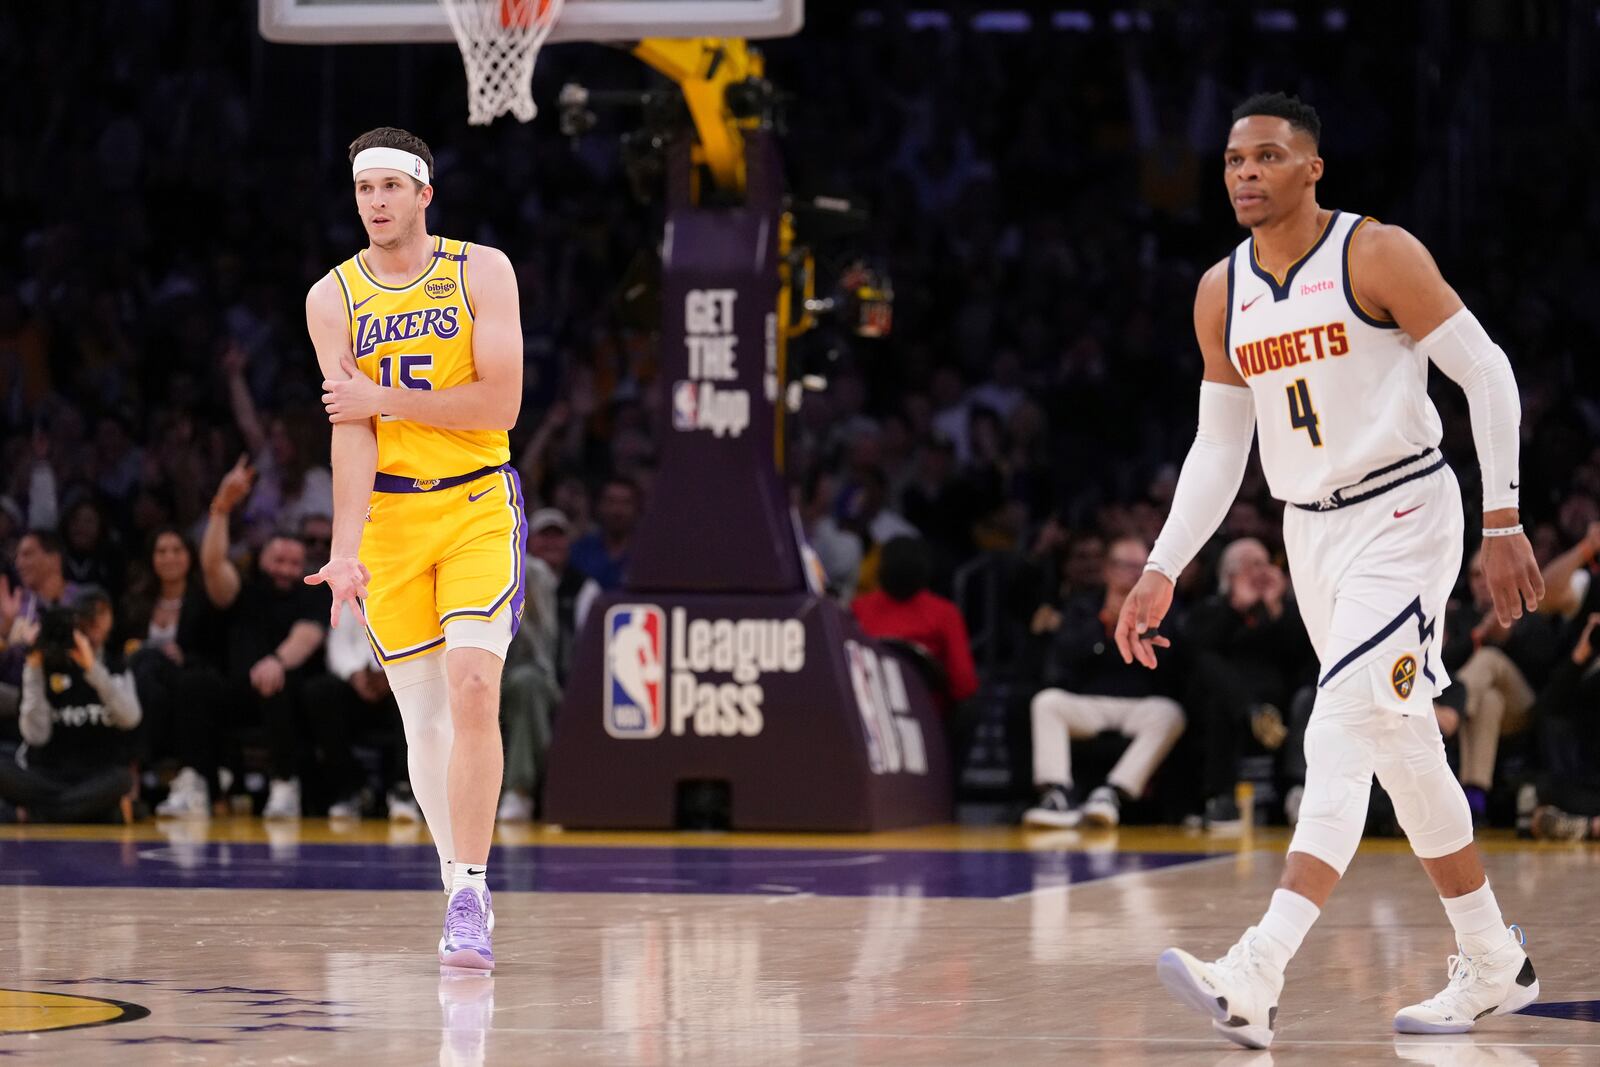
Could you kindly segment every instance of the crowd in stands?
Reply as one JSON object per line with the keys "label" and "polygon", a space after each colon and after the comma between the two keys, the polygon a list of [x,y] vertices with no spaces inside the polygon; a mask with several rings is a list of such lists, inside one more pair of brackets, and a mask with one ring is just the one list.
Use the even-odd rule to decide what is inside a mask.
{"label": "crowd in stands", "polygon": [[[1192,429],[1200,368],[1190,322],[1195,281],[1237,241],[1215,164],[1231,103],[1262,85],[1298,92],[1323,112],[1324,202],[1412,228],[1513,361],[1524,398],[1522,514],[1551,592],[1549,605],[1506,629],[1497,625],[1470,565],[1449,616],[1441,653],[1456,683],[1434,709],[1479,817],[1569,839],[1600,830],[1600,582],[1600,363],[1600,306],[1591,297],[1600,212],[1581,184],[1596,156],[1593,85],[1536,61],[1552,47],[1539,25],[1498,25],[1481,5],[1461,5],[1444,33],[1442,90],[1395,107],[1377,87],[1413,84],[1417,27],[1311,25],[1284,38],[1223,12],[1186,27],[986,34],[955,25],[912,30],[895,4],[866,19],[848,4],[768,50],[772,77],[793,94],[783,149],[796,192],[846,194],[874,208],[861,249],[894,277],[895,333],[873,342],[822,329],[796,352],[828,365],[829,390],[806,395],[788,455],[795,506],[833,592],[873,631],[917,642],[938,662],[962,762],[1001,765],[1006,795],[1041,826],[1183,817],[1220,829],[1241,818],[1235,785],[1248,764],[1273,817],[1294,818],[1314,663],[1285,573],[1279,515],[1254,462],[1217,538],[1181,578],[1162,670],[1126,669],[1108,639],[1116,608],[1159,530]],[[271,816],[308,812],[415,817],[392,698],[353,625],[328,630],[326,596],[299,584],[328,554],[332,479],[302,301],[311,283],[361,245],[342,145],[366,127],[398,121],[431,142],[439,168],[430,229],[503,247],[516,265],[523,302],[527,389],[511,452],[530,494],[529,616],[507,665],[505,819],[531,818],[576,634],[598,592],[620,586],[664,419],[650,325],[624,279],[648,275],[661,209],[636,197],[610,122],[573,142],[548,121],[467,131],[458,55],[439,45],[329,51],[262,44],[249,6],[155,0],[0,8],[0,56],[30,105],[0,112],[0,726],[0,817],[73,818],[121,810],[127,796],[177,815],[249,804]],[[534,86],[548,117],[560,84],[643,85],[649,76],[624,54],[565,45],[543,57]],[[1432,389],[1469,517],[1478,509],[1476,464],[1464,398],[1445,380]],[[1559,126],[1573,164],[1530,184],[1513,161]],[[1498,152],[1473,155],[1472,129],[1496,129]]]}

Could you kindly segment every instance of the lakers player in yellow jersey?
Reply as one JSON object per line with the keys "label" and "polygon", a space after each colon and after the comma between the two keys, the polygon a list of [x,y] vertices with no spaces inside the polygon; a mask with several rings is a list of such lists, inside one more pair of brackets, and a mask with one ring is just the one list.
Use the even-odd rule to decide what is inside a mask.
{"label": "lakers player in yellow jersey", "polygon": [[324,377],[324,401],[331,423],[335,513],[331,559],[308,583],[328,585],[333,595],[330,624],[363,616],[373,646],[387,673],[404,721],[412,787],[438,848],[449,901],[439,956],[442,966],[491,970],[493,913],[485,876],[503,770],[498,708],[502,662],[522,612],[526,530],[520,482],[509,462],[508,431],[516,422],[522,391],[522,343],[515,275],[501,251],[428,234],[425,213],[433,197],[433,156],[424,142],[403,130],[382,127],[362,135],[350,147],[355,199],[370,245],[317,281],[307,297],[308,327]]}

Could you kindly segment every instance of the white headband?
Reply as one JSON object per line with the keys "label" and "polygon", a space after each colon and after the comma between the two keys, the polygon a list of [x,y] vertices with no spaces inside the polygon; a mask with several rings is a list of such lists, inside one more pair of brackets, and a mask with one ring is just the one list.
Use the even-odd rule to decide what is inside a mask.
{"label": "white headband", "polygon": [[378,168],[398,171],[408,175],[425,185],[430,183],[429,165],[419,156],[401,149],[386,147],[371,147],[361,151],[353,160],[352,177],[358,176],[364,169]]}

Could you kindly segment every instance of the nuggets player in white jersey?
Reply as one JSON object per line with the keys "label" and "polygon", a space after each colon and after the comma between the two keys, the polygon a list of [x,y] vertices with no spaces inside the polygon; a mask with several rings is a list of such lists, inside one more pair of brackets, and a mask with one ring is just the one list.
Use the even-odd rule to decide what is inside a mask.
{"label": "nuggets player in white jersey", "polygon": [[1285,506],[1284,534],[1296,599],[1320,662],[1315,705],[1304,742],[1308,771],[1299,819],[1270,909],[1221,959],[1208,963],[1174,947],[1157,961],[1160,979],[1179,1000],[1210,1017],[1216,1030],[1237,1044],[1260,1048],[1272,1043],[1284,971],[1358,848],[1374,774],[1393,800],[1396,815],[1440,896],[1458,945],[1443,992],[1397,1012],[1394,1028],[1405,1033],[1460,1033],[1488,1014],[1514,1012],[1538,997],[1538,983],[1517,927],[1507,928],[1476,851],[1468,802],[1447,763],[1431,699],[1449,683],[1437,654],[1444,606],[1461,566],[1464,521],[1457,480],[1439,451],[1442,424],[1425,390],[1429,360],[1465,389],[1482,474],[1484,563],[1502,625],[1536,607],[1544,588],[1517,511],[1520,400],[1509,362],[1444,279],[1423,244],[1402,229],[1318,205],[1320,121],[1312,108],[1283,94],[1261,94],[1237,108],[1224,155],[1225,182],[1236,219],[1252,235],[1201,278],[1194,311],[1204,364],[1198,431],[1180,475],[1170,513],[1144,574],[1125,602],[1114,634],[1123,657],[1153,667],[1176,578],[1216,530],[1240,487],[1254,430],[1269,488]]}
{"label": "nuggets player in white jersey", "polygon": [[370,245],[315,283],[307,299],[308,327],[324,377],[324,403],[331,421],[335,516],[331,559],[308,583],[327,583],[333,595],[330,623],[360,616],[389,679],[404,722],[412,787],[439,852],[447,896],[445,928],[437,950],[442,967],[492,970],[493,913],[486,875],[503,768],[498,702],[503,661],[521,614],[525,533],[520,484],[510,463],[507,432],[517,419],[522,391],[522,341],[516,280],[507,256],[495,249],[428,235],[425,212],[433,197],[433,157],[425,142],[401,129],[379,128],[357,138],[350,150],[355,199]]}

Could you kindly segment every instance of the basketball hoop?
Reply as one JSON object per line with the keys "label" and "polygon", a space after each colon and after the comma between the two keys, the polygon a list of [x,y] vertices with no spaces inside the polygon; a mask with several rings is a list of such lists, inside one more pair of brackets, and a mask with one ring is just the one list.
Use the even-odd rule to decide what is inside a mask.
{"label": "basketball hoop", "polygon": [[531,79],[538,52],[556,23],[562,7],[562,0],[439,0],[446,13],[464,61],[469,93],[469,124],[486,126],[499,116],[509,112],[522,122],[531,121],[537,114],[531,91]]}

